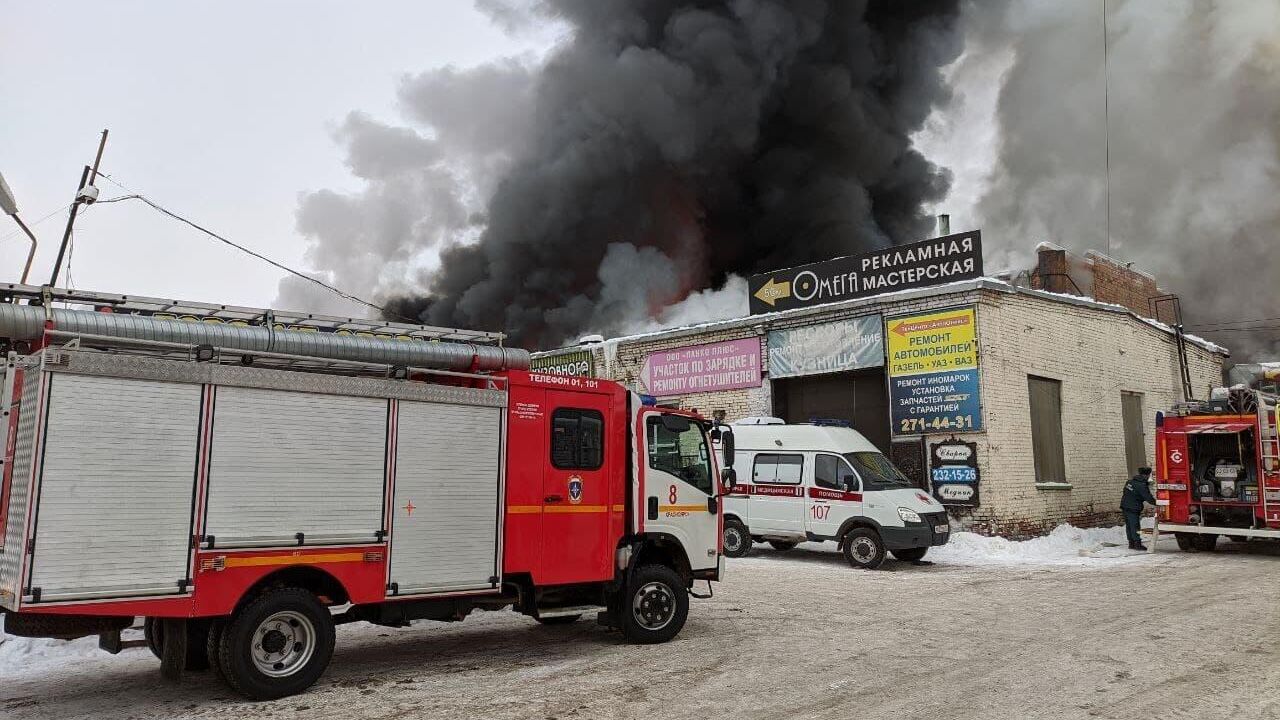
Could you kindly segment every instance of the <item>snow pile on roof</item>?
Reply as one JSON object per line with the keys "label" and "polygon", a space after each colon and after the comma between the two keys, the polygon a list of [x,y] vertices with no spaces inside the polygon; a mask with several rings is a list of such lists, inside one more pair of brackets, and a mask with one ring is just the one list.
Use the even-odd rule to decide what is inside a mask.
{"label": "snow pile on roof", "polygon": [[995,566],[1093,566],[1146,557],[1128,550],[1123,526],[1083,529],[1065,524],[1057,527],[1048,535],[1024,541],[1013,541],[1000,537],[990,537],[968,532],[954,533],[946,545],[929,550],[928,559],[940,565]]}

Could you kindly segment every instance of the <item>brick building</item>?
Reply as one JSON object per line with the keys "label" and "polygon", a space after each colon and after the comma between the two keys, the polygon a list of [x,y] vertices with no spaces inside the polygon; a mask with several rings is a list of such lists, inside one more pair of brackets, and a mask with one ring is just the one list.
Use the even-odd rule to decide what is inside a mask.
{"label": "brick building", "polygon": [[[535,367],[575,352],[584,371],[621,382],[660,401],[734,421],[749,416],[777,416],[790,422],[839,421],[852,425],[893,458],[908,475],[937,494],[935,444],[965,441],[975,450],[977,472],[970,500],[950,506],[959,523],[983,533],[1022,537],[1046,532],[1058,524],[1095,525],[1117,522],[1120,488],[1136,466],[1150,463],[1155,413],[1185,399],[1176,333],[1146,316],[1147,298],[1160,295],[1153,279],[1099,255],[1077,265],[1071,294],[1065,294],[1056,270],[1039,271],[1074,259],[1052,246],[1041,246],[1038,269],[1027,278],[983,278],[627,337],[535,355]],[[1221,379],[1225,349],[1192,337],[1183,344],[1192,394],[1203,398]],[[960,370],[916,375],[911,353],[959,368],[968,361],[976,374],[967,386]],[[943,383],[934,399],[924,387],[931,376]],[[1083,283],[1098,297],[1084,297]],[[1082,268],[1098,271],[1080,279]]]}

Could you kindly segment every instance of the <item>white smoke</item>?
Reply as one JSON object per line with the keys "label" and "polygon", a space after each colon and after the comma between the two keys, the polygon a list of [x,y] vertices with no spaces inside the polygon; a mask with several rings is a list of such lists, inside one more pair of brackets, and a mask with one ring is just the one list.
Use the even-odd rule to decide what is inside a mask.
{"label": "white smoke", "polygon": [[[1066,3],[1053,0],[1010,0],[998,3],[970,1],[965,11],[966,53],[951,69],[958,105],[942,108],[920,141],[932,158],[958,172],[955,190],[941,206],[967,225],[983,228],[989,266],[1027,266],[1036,242],[1048,240],[1076,251],[1095,248],[1154,272],[1165,288],[1180,294],[1189,326],[1244,355],[1277,354],[1279,333],[1213,333],[1195,324],[1273,315],[1280,301],[1280,109],[1280,3],[1275,0],[1112,0],[1107,3]],[[999,139],[991,146],[967,119],[983,122],[993,116]],[[1110,239],[1107,235],[1108,128],[1110,136]],[[1107,75],[1103,63],[1103,7],[1107,9]],[[989,94],[994,73],[999,73],[999,96]],[[981,161],[994,155],[995,161],[985,173]]]}

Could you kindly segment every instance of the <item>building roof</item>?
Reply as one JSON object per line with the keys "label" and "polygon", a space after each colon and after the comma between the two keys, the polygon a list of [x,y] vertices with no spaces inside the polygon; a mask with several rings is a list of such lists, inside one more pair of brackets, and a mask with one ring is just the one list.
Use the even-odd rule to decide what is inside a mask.
{"label": "building roof", "polygon": [[[1159,321],[1140,316],[1122,305],[1100,302],[1092,298],[1016,286],[1006,281],[990,276],[919,288],[894,291],[858,298],[731,319],[713,321],[617,337],[606,340],[603,344],[618,344],[650,339],[679,337],[712,331],[748,327],[773,321],[823,314],[835,310],[852,310],[889,301],[905,301],[977,290],[982,290],[1035,297],[1056,302],[1123,314],[1171,336],[1176,334],[1175,329]],[[1226,348],[1194,335],[1183,333],[1186,340],[1210,352],[1226,356],[1230,354]],[[600,344],[592,343],[532,353],[537,357],[572,349],[586,349]]]}

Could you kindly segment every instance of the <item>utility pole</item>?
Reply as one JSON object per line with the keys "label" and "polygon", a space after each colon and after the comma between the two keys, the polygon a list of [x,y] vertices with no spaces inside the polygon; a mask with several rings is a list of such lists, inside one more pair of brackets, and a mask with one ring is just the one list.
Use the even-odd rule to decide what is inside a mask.
{"label": "utility pole", "polygon": [[56,287],[57,281],[73,229],[74,224],[81,204],[90,204],[97,199],[97,189],[93,184],[96,179],[108,134],[108,129],[103,129],[93,166],[87,166],[83,168],[76,195],[69,212],[69,216],[49,282],[49,287]]}

